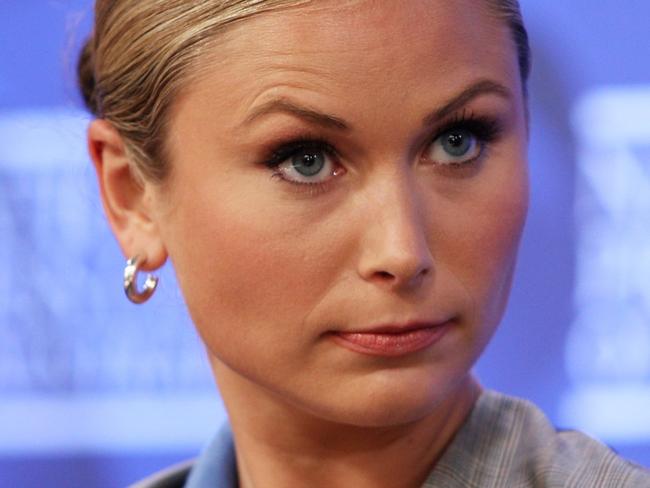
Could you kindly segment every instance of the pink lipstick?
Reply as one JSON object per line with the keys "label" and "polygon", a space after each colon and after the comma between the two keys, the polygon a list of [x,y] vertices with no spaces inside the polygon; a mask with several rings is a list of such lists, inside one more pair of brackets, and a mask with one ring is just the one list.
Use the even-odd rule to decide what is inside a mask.
{"label": "pink lipstick", "polygon": [[346,331],[336,331],[332,333],[332,338],[337,344],[355,352],[372,355],[383,356],[399,356],[420,351],[432,345],[443,337],[451,325],[451,321],[440,323],[411,323],[403,325],[389,325],[370,328],[366,330]]}

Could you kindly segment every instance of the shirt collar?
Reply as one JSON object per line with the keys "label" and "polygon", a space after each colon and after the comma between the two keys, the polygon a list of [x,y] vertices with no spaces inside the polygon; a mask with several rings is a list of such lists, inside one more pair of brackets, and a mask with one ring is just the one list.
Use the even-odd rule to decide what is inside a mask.
{"label": "shirt collar", "polygon": [[209,487],[238,488],[238,482],[235,453],[232,435],[229,424],[226,422],[219,429],[216,435],[203,451],[193,466],[184,488],[205,488]]}

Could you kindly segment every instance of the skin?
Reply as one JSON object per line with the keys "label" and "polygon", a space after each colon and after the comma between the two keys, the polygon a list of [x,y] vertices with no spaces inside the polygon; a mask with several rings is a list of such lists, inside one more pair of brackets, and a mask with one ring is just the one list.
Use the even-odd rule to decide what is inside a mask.
{"label": "skin", "polygon": [[[199,75],[175,102],[169,121],[170,177],[162,184],[137,181],[119,135],[107,121],[95,121],[89,128],[89,147],[98,173],[104,207],[125,255],[145,255],[149,271],[171,258],[190,312],[205,345],[232,424],[241,487],[330,486],[381,487],[419,487],[471,409],[481,389],[469,371],[496,328],[507,300],[528,199],[525,108],[515,50],[505,25],[474,1],[412,0],[406,9],[401,2],[332,1],[255,16],[229,29],[211,54],[201,61]],[[375,324],[420,320],[451,321],[445,336],[427,349],[395,357],[372,356],[351,351],[332,341],[331,332],[367,329]],[[324,138],[338,151],[329,168],[311,178],[329,182],[317,195],[274,177],[261,162],[275,142],[298,135]],[[485,147],[476,165],[454,168],[432,161],[431,143],[444,122],[464,111],[497,120],[501,130],[496,139]],[[260,106],[279,98],[342,119],[351,128],[346,131],[321,126],[296,114],[274,111],[245,122]],[[421,119],[480,80],[489,80],[506,90],[481,92],[449,116],[423,128]]]}

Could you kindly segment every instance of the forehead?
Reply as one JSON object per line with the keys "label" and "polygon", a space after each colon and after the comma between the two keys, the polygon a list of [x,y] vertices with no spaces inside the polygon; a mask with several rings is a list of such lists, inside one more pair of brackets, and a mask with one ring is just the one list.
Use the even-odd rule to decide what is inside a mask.
{"label": "forehead", "polygon": [[[505,23],[492,14],[484,0],[318,0],[301,5],[258,14],[234,24],[217,39],[216,48],[199,62],[196,89],[227,91],[231,102],[230,113],[243,117],[251,107],[274,95],[305,94],[315,101],[335,95],[342,105],[348,106],[370,101],[369,92],[384,105],[409,101],[415,107],[426,96],[428,104],[434,91],[443,99],[453,95],[476,80],[488,78],[510,87],[515,94],[521,90],[515,46]],[[228,103],[222,99],[222,109]]]}
{"label": "forehead", "polygon": [[319,0],[296,6],[258,14],[235,25],[221,39],[218,56],[222,61],[237,60],[238,56],[223,56],[244,52],[249,62],[267,63],[271,57],[276,60],[299,59],[304,62],[311,61],[315,67],[326,68],[333,63],[346,64],[355,71],[364,72],[378,61],[399,64],[413,58],[438,64],[442,71],[462,62],[470,64],[479,63],[487,55],[516,55],[505,22],[490,14],[485,0]]}

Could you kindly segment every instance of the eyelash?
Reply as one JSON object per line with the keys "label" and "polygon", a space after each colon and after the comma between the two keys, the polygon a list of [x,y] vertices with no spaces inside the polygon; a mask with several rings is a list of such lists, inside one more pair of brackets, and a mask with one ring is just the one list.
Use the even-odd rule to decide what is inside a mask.
{"label": "eyelash", "polygon": [[298,182],[287,179],[281,171],[277,169],[279,165],[300,151],[308,150],[321,151],[330,157],[336,160],[338,156],[337,152],[331,144],[322,137],[306,135],[300,135],[287,142],[280,143],[263,162],[270,169],[274,170],[271,176],[296,187],[298,191],[307,193],[311,196],[326,192],[333,178],[331,178],[324,182],[315,183],[305,182]]}
{"label": "eyelash", "polygon": [[[279,143],[264,160],[263,164],[272,170],[271,178],[278,178],[284,183],[288,183],[296,187],[297,191],[313,196],[326,192],[335,178],[330,178],[324,182],[315,183],[294,181],[286,178],[282,172],[277,169],[279,165],[299,152],[308,150],[321,151],[329,157],[338,160],[338,154],[334,147],[325,139],[317,136],[301,135],[288,141]],[[428,140],[427,147],[434,143],[444,133],[459,129],[466,130],[475,136],[480,149],[477,156],[470,160],[458,163],[451,162],[444,164],[452,171],[457,171],[463,168],[471,167],[483,158],[486,148],[500,137],[502,130],[501,124],[495,119],[490,117],[477,117],[474,113],[463,110],[438,130],[433,137]]]}
{"label": "eyelash", "polygon": [[503,130],[501,123],[496,118],[484,116],[476,116],[472,111],[463,110],[460,114],[456,114],[453,118],[440,129],[436,133],[433,138],[429,139],[428,145],[432,144],[443,134],[457,130],[466,130],[475,136],[480,149],[479,154],[474,158],[462,163],[446,163],[453,169],[469,166],[476,162],[483,157],[487,147],[499,139]]}

